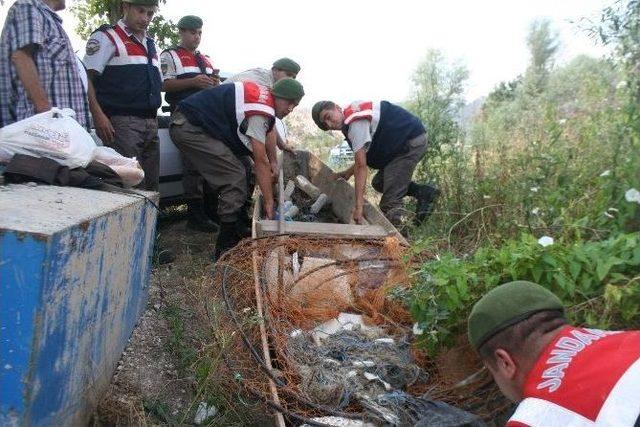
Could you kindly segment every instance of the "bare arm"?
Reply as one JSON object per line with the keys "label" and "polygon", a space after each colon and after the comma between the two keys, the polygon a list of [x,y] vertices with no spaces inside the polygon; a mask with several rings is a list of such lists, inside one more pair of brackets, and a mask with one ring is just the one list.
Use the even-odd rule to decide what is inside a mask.
{"label": "bare arm", "polygon": [[98,103],[94,88],[93,81],[98,75],[97,70],[87,70],[88,80],[88,94],[89,106],[93,119],[97,135],[105,144],[110,144],[114,139],[115,135],[115,131],[109,119],[103,111]]}
{"label": "bare arm", "polygon": [[47,111],[51,108],[51,104],[41,83],[35,63],[33,59],[33,54],[36,47],[33,43],[13,52],[11,56],[11,63],[15,66],[17,74],[24,87],[29,98],[33,104],[36,113]]}
{"label": "bare arm", "polygon": [[272,177],[270,164],[267,155],[266,145],[253,138],[251,140],[256,176],[259,187],[264,199],[265,212],[268,219],[274,219],[274,198],[272,186]]}
{"label": "bare arm", "polygon": [[353,217],[356,223],[362,223],[363,218],[364,194],[368,171],[366,161],[366,151],[362,149],[355,152],[355,163],[353,167],[355,171],[355,203]]}
{"label": "bare arm", "polygon": [[336,173],[334,176],[335,179],[340,178],[344,178],[342,179],[349,180],[354,174],[356,166],[356,165],[355,163],[347,169],[343,171]]}
{"label": "bare arm", "polygon": [[274,127],[271,131],[267,133],[266,138],[266,154],[269,161],[272,173],[273,179],[277,178],[278,170],[277,150],[276,145],[277,139],[279,139],[277,136],[277,132]]}
{"label": "bare arm", "polygon": [[276,138],[277,146],[280,150],[285,151],[287,151],[293,153],[295,147],[282,139],[279,133],[276,130]]}
{"label": "bare arm", "polygon": [[194,77],[186,79],[169,78],[164,80],[162,84],[162,91],[167,92],[175,92],[193,88],[198,89],[204,89],[215,86],[219,84],[219,80],[213,77],[201,74]]}

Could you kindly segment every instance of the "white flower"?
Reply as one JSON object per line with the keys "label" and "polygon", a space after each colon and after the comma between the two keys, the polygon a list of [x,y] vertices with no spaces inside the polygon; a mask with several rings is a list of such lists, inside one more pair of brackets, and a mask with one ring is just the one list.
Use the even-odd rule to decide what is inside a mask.
{"label": "white flower", "polygon": [[608,208],[607,211],[608,212],[610,212],[611,214],[611,212],[615,213],[619,212],[619,209],[611,207],[612,208]]}
{"label": "white flower", "polygon": [[616,89],[621,90],[619,89],[623,89],[627,87],[627,82],[623,80],[616,85]]}
{"label": "white flower", "polygon": [[539,187],[531,187],[530,190],[532,192],[537,193],[539,191]]}
{"label": "white flower", "polygon": [[538,215],[540,211],[541,210],[537,207],[533,209],[532,208],[531,213],[533,215]]}
{"label": "white flower", "polygon": [[564,125],[565,124],[567,120],[565,119],[561,119],[557,122],[561,125]]}
{"label": "white flower", "polygon": [[625,197],[626,201],[631,202],[636,202],[640,204],[640,193],[637,189],[633,188],[630,189],[625,192]]}
{"label": "white flower", "polygon": [[418,325],[420,324],[416,322],[413,326],[413,334],[416,335],[421,335],[424,333],[424,329],[423,329]]}
{"label": "white flower", "polygon": [[548,236],[542,236],[542,237],[538,239],[538,242],[541,246],[546,247],[551,245],[554,243],[554,239],[552,237]]}
{"label": "white flower", "polygon": [[486,199],[484,200],[489,199],[492,197],[488,195],[483,195],[483,199]]}
{"label": "white flower", "polygon": [[604,215],[609,218],[613,219],[614,217],[613,215],[607,212],[604,212]]}
{"label": "white flower", "polygon": [[606,170],[599,175],[601,177],[605,177],[610,175],[611,174],[610,170]]}

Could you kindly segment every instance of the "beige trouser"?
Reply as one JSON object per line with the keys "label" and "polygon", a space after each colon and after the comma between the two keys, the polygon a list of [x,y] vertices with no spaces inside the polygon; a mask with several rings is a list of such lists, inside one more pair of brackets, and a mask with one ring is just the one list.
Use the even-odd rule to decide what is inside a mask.
{"label": "beige trouser", "polygon": [[173,114],[169,132],[172,140],[184,156],[195,168],[206,181],[213,191],[219,195],[218,208],[218,216],[222,222],[234,222],[238,219],[238,215],[244,204],[247,197],[247,173],[243,159],[233,153],[225,143],[210,136],[201,127],[191,124],[181,112],[177,111]]}
{"label": "beige trouser", "polygon": [[124,156],[129,157],[136,157],[145,174],[145,179],[136,187],[151,191],[158,191],[159,183],[159,151],[158,124],[156,118],[142,118],[134,116],[127,116],[115,115],[110,117],[111,123],[115,131],[114,143],[108,145]]}

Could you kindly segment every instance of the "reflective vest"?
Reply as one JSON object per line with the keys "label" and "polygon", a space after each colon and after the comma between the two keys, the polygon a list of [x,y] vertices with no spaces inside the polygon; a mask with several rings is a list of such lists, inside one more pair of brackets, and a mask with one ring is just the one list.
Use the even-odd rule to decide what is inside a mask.
{"label": "reflective vest", "polygon": [[508,427],[538,426],[551,427],[583,427],[603,426],[632,427],[640,424],[640,331],[622,332],[566,327],[545,350],[528,375],[523,392],[524,398],[507,424]]}
{"label": "reflective vest", "polygon": [[95,81],[96,96],[101,107],[108,116],[117,115],[133,115],[143,117],[156,117],[157,111],[161,104],[161,76],[155,43],[151,38],[147,37],[145,46],[134,37],[128,35],[121,20],[114,26],[101,26],[98,31],[104,32],[116,48],[115,54],[106,65],[103,72]]}
{"label": "reflective vest", "polygon": [[418,118],[403,108],[385,101],[377,102],[366,101],[368,102],[354,102],[343,109],[344,122],[342,131],[348,143],[353,146],[348,137],[349,125],[356,120],[365,119],[370,122],[370,132],[372,140],[366,156],[368,166],[377,169],[382,169],[399,154],[406,152],[409,141],[425,133],[425,128]]}
{"label": "reflective vest", "polygon": [[275,118],[274,99],[269,88],[251,82],[236,82],[236,83],[217,86],[209,89],[202,90],[180,102],[177,107],[193,125],[201,127],[212,137],[223,142],[237,155],[248,155],[252,152],[251,139],[245,135],[247,125],[246,118],[255,115],[261,115],[268,118],[268,132],[273,128]]}
{"label": "reflective vest", "polygon": [[[199,52],[194,53],[182,47],[178,46],[167,50],[171,57],[175,66],[176,74],[176,79],[185,79],[194,77],[198,75],[203,74],[210,76],[213,75],[213,66],[207,56],[203,55]],[[172,111],[179,102],[189,96],[201,90],[196,88],[190,88],[181,91],[165,93],[165,99],[170,106]]]}

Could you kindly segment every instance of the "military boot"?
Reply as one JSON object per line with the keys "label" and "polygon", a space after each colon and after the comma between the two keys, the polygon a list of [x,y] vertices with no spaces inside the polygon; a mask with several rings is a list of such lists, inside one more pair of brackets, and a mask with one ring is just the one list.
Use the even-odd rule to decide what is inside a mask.
{"label": "military boot", "polygon": [[251,231],[243,223],[242,219],[239,219],[233,222],[221,222],[214,253],[214,260],[218,260],[225,252],[234,247],[243,239],[251,235]]}
{"label": "military boot", "polygon": [[416,225],[421,223],[430,215],[434,203],[440,192],[439,190],[431,186],[418,184],[414,182],[411,182],[408,189],[407,195],[416,198]]}
{"label": "military boot", "polygon": [[218,224],[212,221],[210,217],[207,214],[204,207],[204,202],[201,198],[197,200],[192,200],[188,202],[188,216],[187,227],[191,229],[206,232],[214,232],[218,230]]}
{"label": "military boot", "polygon": [[236,229],[235,222],[221,222],[219,231],[216,242],[214,253],[214,261],[216,261],[227,251],[236,245],[240,240],[236,233]]}

